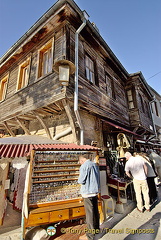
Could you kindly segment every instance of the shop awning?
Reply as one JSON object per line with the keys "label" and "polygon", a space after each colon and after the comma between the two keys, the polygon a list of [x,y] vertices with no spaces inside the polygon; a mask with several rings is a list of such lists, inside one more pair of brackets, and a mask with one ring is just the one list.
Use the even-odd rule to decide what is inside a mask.
{"label": "shop awning", "polygon": [[0,147],[0,157],[11,158],[28,156],[30,154],[31,150],[35,150],[40,151],[44,150],[48,151],[52,150],[59,151],[95,151],[99,150],[99,148],[88,145],[79,145],[72,143],[68,143],[70,144],[1,144]]}
{"label": "shop awning", "polygon": [[127,129],[113,123],[105,120],[102,121],[112,126],[125,132],[129,132],[128,133],[138,136],[139,137],[141,136],[136,133]]}
{"label": "shop awning", "polygon": [[10,158],[21,157],[28,156],[30,153],[32,149],[32,145],[28,144],[3,144],[5,145],[0,145],[0,157],[3,158],[1,157]]}
{"label": "shop awning", "polygon": [[70,144],[33,144],[32,146],[34,150],[41,150],[39,151],[44,150],[52,150],[52,149],[56,150],[60,151],[58,150],[64,151],[62,150],[66,151],[70,150],[77,151],[81,150],[82,151],[95,151],[100,150],[96,147],[95,147],[88,145],[79,145],[72,143],[68,143]]}

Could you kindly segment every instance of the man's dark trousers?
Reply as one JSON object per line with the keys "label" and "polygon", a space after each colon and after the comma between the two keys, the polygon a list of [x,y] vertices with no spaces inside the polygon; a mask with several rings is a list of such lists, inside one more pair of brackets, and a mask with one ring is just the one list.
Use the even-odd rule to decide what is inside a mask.
{"label": "man's dark trousers", "polygon": [[[97,229],[98,231],[99,227],[99,220],[98,203],[98,197],[96,196],[92,197],[84,198],[84,204],[86,215],[87,228],[90,230],[86,234],[89,240],[93,240],[94,239],[94,235],[96,234],[92,233],[93,230],[93,232]],[[92,231],[90,231],[91,228]]]}

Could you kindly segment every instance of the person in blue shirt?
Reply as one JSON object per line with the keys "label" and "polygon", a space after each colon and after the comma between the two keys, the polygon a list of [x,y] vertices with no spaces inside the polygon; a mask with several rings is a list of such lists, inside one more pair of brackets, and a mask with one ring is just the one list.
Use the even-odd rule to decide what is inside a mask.
{"label": "person in blue shirt", "polygon": [[83,198],[86,216],[86,221],[88,230],[86,233],[86,237],[82,238],[82,236],[80,239],[86,240],[84,239],[93,240],[95,235],[95,234],[99,232],[99,222],[98,201],[98,196],[97,196],[100,190],[100,181],[99,168],[96,163],[95,163],[86,157],[86,155],[82,155],[80,156],[79,157],[79,161],[81,165],[78,179],[78,183],[82,185],[81,186],[80,192]]}

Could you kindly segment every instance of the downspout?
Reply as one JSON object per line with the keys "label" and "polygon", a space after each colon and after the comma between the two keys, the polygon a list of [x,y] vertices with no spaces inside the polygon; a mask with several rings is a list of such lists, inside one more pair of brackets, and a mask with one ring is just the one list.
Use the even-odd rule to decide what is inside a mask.
{"label": "downspout", "polygon": [[88,19],[89,16],[88,15],[84,10],[83,13],[83,22],[79,28],[77,30],[75,34],[75,69],[76,67],[75,74],[75,83],[74,100],[74,110],[75,114],[80,130],[80,145],[83,145],[84,143],[84,133],[83,126],[78,109],[78,43],[79,45],[78,38],[79,34],[86,25],[86,23]]}

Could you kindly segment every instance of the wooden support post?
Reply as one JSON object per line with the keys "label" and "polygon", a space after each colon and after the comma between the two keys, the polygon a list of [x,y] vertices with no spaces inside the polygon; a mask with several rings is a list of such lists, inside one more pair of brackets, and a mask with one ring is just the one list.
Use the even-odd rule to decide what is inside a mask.
{"label": "wooden support post", "polygon": [[37,112],[33,111],[32,112],[34,115],[38,120],[41,124],[42,126],[45,130],[48,137],[48,138],[52,139],[52,137],[48,127],[46,125],[42,118],[41,118]]}
{"label": "wooden support post", "polygon": [[24,131],[26,135],[31,135],[30,131],[29,130],[25,125],[22,120],[21,120],[17,117],[15,117],[15,118],[17,122]]}
{"label": "wooden support post", "polygon": [[15,137],[16,136],[13,132],[9,126],[6,121],[2,124],[4,125],[6,129],[12,137]]}
{"label": "wooden support post", "polygon": [[[26,195],[27,193],[27,207],[29,211],[29,195],[31,192],[32,176],[32,171],[34,158],[35,152],[33,149],[30,154],[30,159],[29,168],[29,172],[27,189],[25,190],[27,190]],[[26,230],[27,220],[23,214],[22,212],[22,220],[21,224],[22,230],[22,236],[21,240],[25,240],[25,236]]]}
{"label": "wooden support post", "polygon": [[[98,194],[99,207],[100,221],[100,223],[102,223],[106,220],[104,218],[103,209],[102,202],[101,193]],[[99,168],[99,154],[97,150],[96,154],[95,161]],[[100,181],[101,183],[101,178]]]}
{"label": "wooden support post", "polygon": [[69,105],[65,99],[63,99],[62,102],[67,115],[69,120],[70,125],[72,129],[72,133],[74,137],[75,141],[77,141],[76,133],[74,120],[73,119],[71,110]]}

